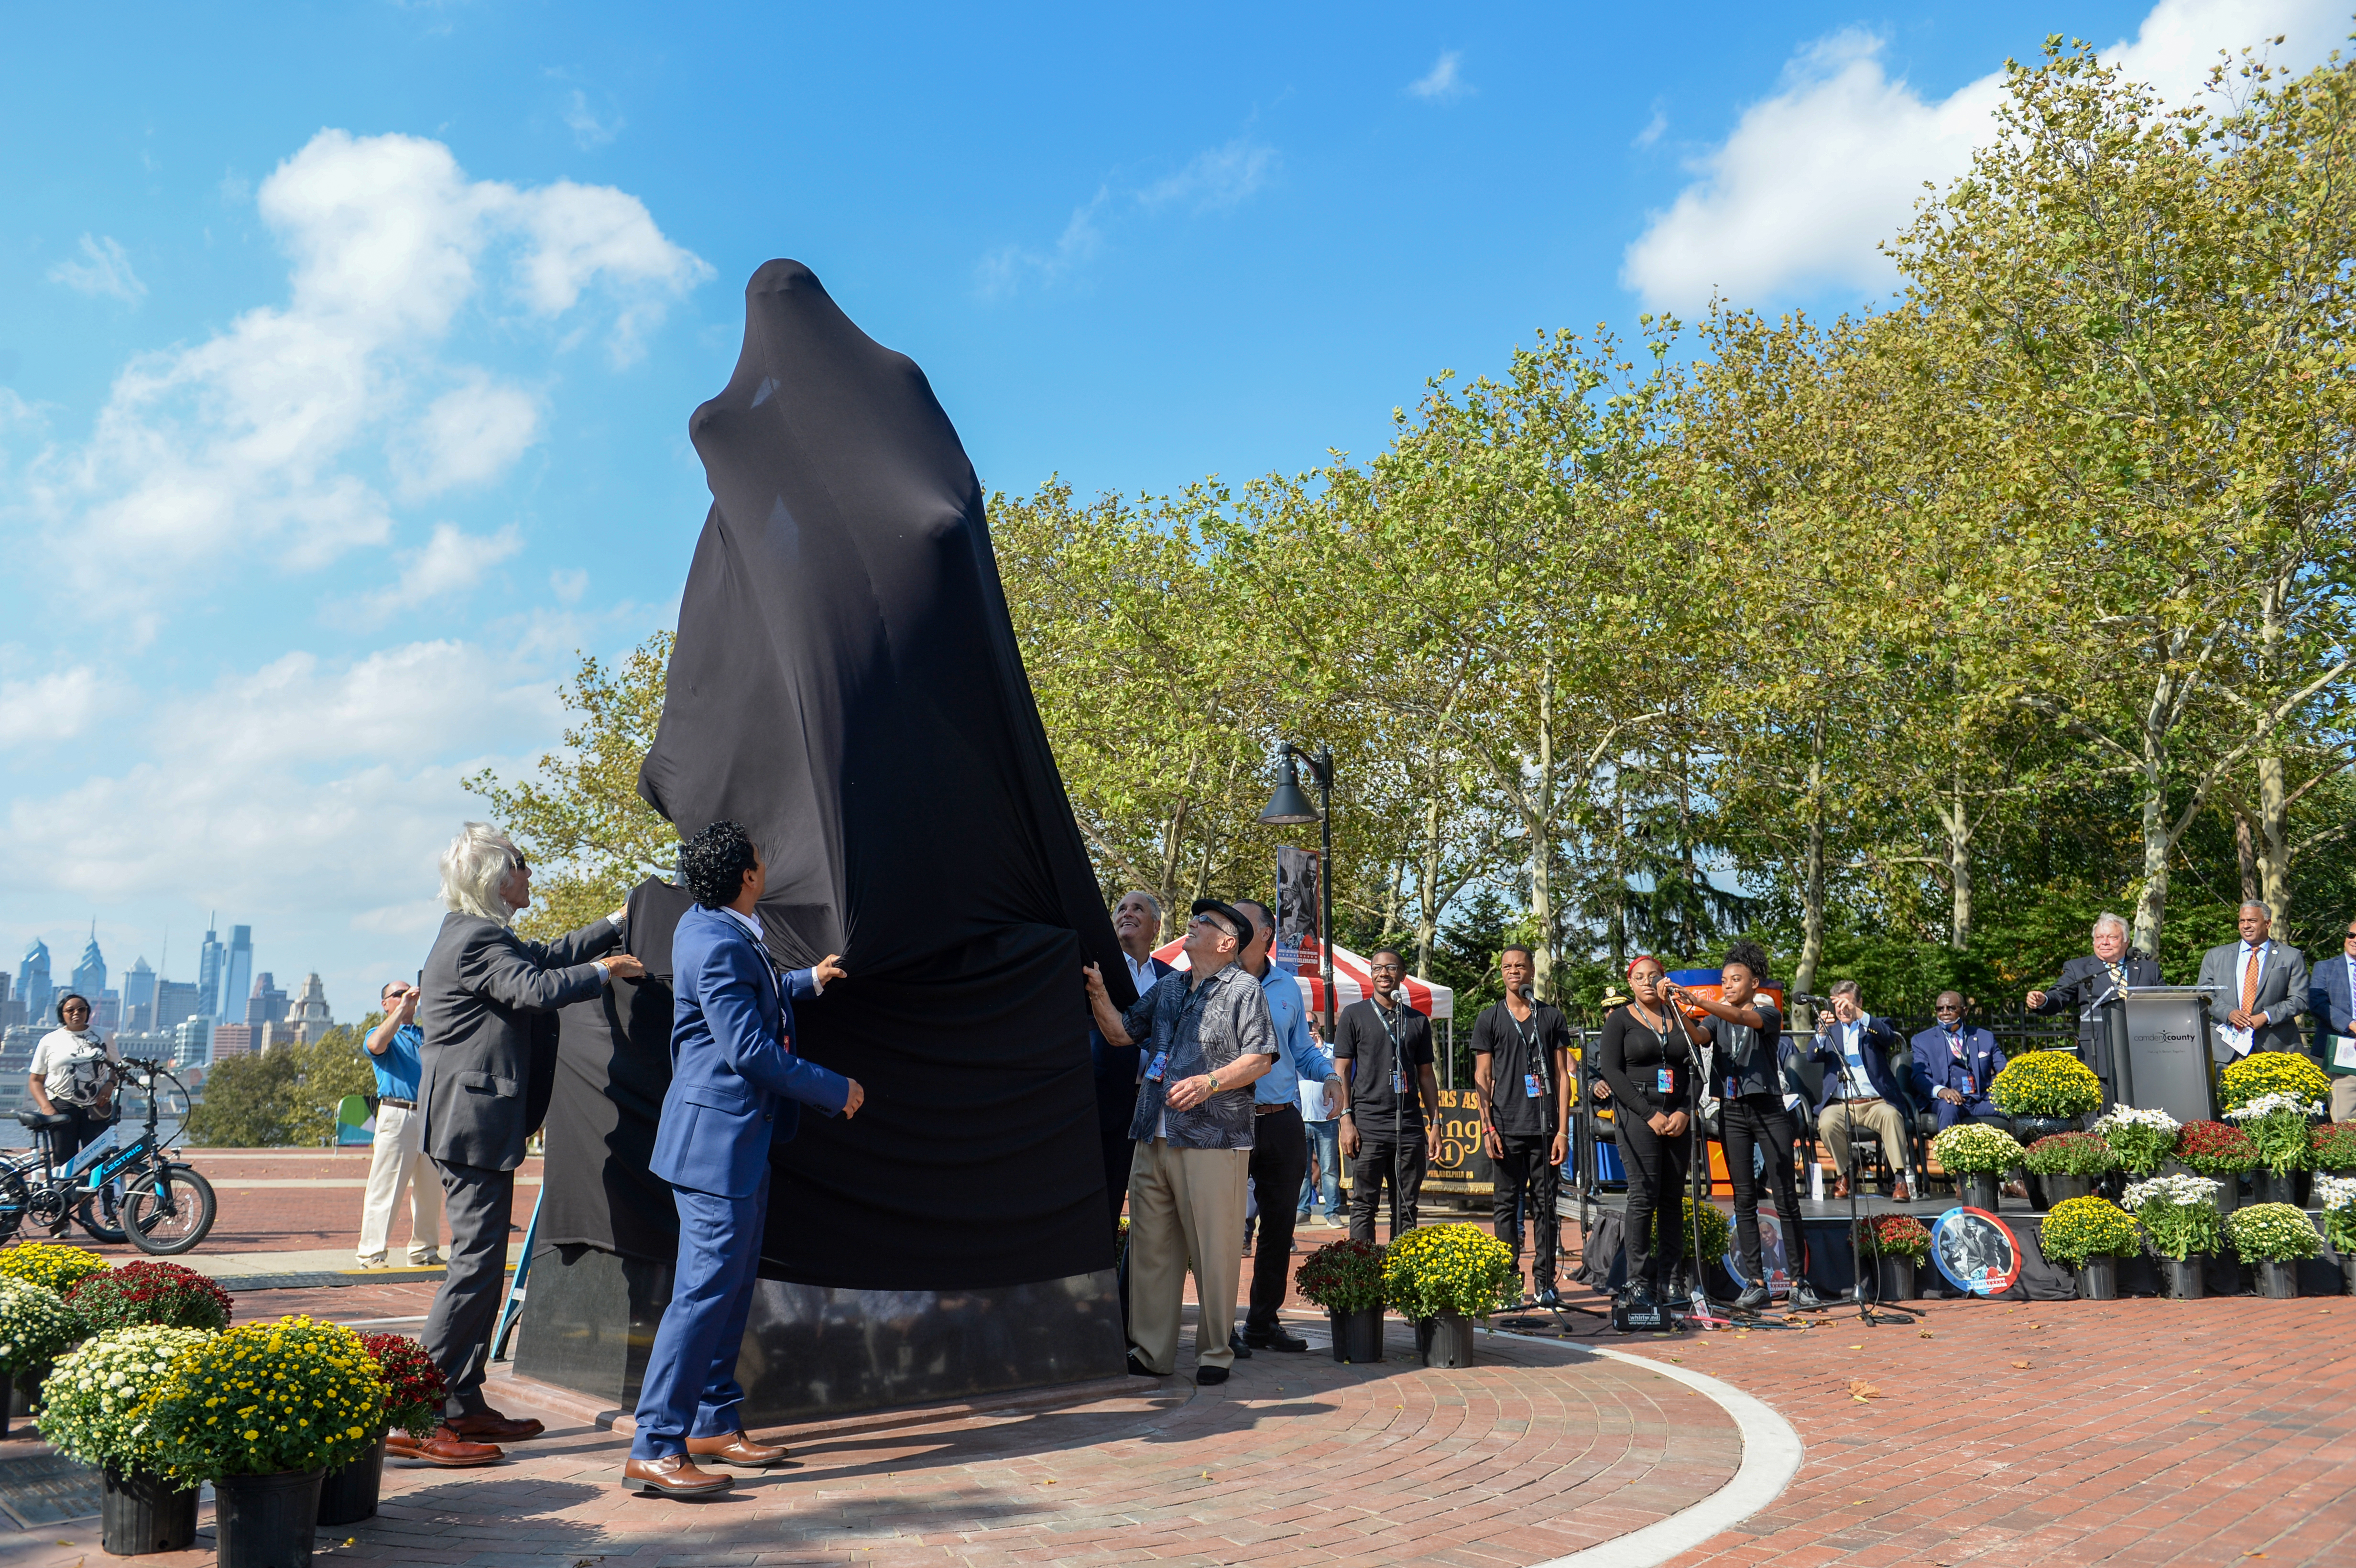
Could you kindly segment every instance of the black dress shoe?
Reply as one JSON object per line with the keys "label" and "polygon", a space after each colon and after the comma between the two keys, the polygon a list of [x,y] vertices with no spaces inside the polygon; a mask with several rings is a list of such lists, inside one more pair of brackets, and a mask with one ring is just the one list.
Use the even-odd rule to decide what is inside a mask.
{"label": "black dress shoe", "polygon": [[[1251,1349],[1270,1349],[1287,1352],[1301,1352],[1309,1349],[1309,1343],[1306,1339],[1288,1332],[1280,1326],[1264,1332],[1247,1335],[1245,1342]],[[1249,1349],[1241,1353],[1249,1354]]]}
{"label": "black dress shoe", "polygon": [[1195,1381],[1199,1386],[1211,1386],[1223,1383],[1230,1379],[1228,1370],[1221,1367],[1206,1365],[1198,1368]]}
{"label": "black dress shoe", "polygon": [[1533,1299],[1535,1306],[1550,1310],[1561,1308],[1562,1303],[1558,1291],[1549,1285],[1537,1292]]}
{"label": "black dress shoe", "polygon": [[1230,1349],[1237,1359],[1250,1359],[1253,1353],[1239,1333],[1231,1330],[1229,1344]]}
{"label": "black dress shoe", "polygon": [[1127,1357],[1127,1371],[1132,1375],[1146,1377],[1160,1378],[1169,1374],[1155,1371],[1144,1363],[1133,1350]]}

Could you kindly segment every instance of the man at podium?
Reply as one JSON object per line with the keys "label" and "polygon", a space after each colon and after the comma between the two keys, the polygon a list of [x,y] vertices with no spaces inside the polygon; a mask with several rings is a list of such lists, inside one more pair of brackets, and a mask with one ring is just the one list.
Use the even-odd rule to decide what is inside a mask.
{"label": "man at podium", "polygon": [[2074,1008],[2080,1019],[2080,1057],[2107,1083],[2114,1082],[2102,1008],[2126,987],[2156,987],[2162,983],[2157,960],[2128,950],[2128,924],[2116,913],[2099,914],[2091,930],[2093,955],[2068,960],[2053,986],[2029,992],[2025,1000],[2029,1012],[2043,1015]]}

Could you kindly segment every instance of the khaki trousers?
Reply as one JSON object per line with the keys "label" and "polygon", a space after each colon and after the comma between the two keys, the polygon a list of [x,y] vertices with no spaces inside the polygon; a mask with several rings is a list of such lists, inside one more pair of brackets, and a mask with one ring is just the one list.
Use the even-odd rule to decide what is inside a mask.
{"label": "khaki trousers", "polygon": [[362,1264],[380,1263],[386,1255],[389,1233],[405,1188],[410,1195],[411,1225],[408,1253],[411,1264],[421,1264],[437,1253],[443,1220],[444,1196],[439,1174],[421,1150],[423,1121],[416,1111],[380,1104],[359,1232],[358,1257]]}
{"label": "khaki trousers", "polygon": [[1878,1098],[1844,1104],[1837,1100],[1826,1105],[1818,1116],[1818,1133],[1832,1155],[1837,1171],[1851,1175],[1849,1125],[1852,1120],[1858,1128],[1878,1134],[1884,1157],[1892,1169],[1903,1175],[1911,1171],[1911,1145],[1900,1111],[1886,1102]]}
{"label": "khaki trousers", "polygon": [[1192,1257],[1199,1306],[1197,1365],[1229,1368],[1235,1359],[1230,1345],[1239,1286],[1249,1149],[1182,1149],[1156,1138],[1138,1140],[1132,1158],[1129,1190],[1130,1303],[1129,1332],[1140,1360],[1159,1374],[1174,1371],[1181,1328],[1184,1279]]}
{"label": "khaki trousers", "polygon": [[2356,1122],[2356,1075],[2334,1075],[2331,1080],[2329,1104],[2330,1119],[2334,1122]]}

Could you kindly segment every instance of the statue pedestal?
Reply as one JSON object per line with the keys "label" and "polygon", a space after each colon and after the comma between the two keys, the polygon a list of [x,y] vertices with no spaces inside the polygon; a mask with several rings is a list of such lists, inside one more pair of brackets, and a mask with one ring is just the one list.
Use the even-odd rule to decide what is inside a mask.
{"label": "statue pedestal", "polygon": [[[952,1292],[842,1290],[763,1279],[757,1285],[737,1371],[745,1391],[744,1423],[749,1431],[890,1406],[947,1402],[977,1395],[1119,1376],[1125,1369],[1125,1344],[1115,1274],[1108,1270],[1062,1280]],[[584,1393],[624,1413],[635,1407],[654,1335],[670,1292],[672,1267],[579,1245],[541,1249],[531,1260],[515,1360],[516,1373]]]}

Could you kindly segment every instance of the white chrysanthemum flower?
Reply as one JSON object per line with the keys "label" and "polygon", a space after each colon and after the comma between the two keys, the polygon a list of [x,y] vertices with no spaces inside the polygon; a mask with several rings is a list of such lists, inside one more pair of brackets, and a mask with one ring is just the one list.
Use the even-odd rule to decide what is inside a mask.
{"label": "white chrysanthemum flower", "polygon": [[2238,1122],[2256,1120],[2278,1112],[2294,1112],[2303,1115],[2315,1114],[2322,1108],[2319,1104],[2307,1102],[2293,1094],[2278,1092],[2259,1096],[2240,1107],[2227,1113],[2229,1117]]}

